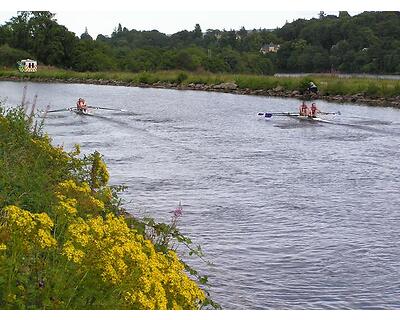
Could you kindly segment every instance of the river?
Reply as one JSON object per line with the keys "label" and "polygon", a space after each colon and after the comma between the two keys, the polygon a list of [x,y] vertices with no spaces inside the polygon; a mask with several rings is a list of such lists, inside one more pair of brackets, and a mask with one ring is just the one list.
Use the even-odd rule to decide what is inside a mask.
{"label": "river", "polygon": [[[297,111],[298,100],[206,92],[74,84],[56,84],[28,83],[28,95],[30,102],[36,93],[39,108],[49,104],[52,109],[73,106],[78,97],[84,97],[90,105],[128,110],[124,112],[99,110],[92,116],[81,116],[68,112],[48,114],[44,128],[55,142],[69,150],[78,142],[84,154],[96,150],[103,154],[111,175],[111,183],[129,187],[121,195],[128,210],[139,216],[147,215],[166,222],[170,221],[172,211],[181,201],[184,211],[179,223],[181,231],[202,247],[212,266],[194,259],[194,266],[202,273],[208,274],[212,298],[226,309],[398,309],[400,288],[400,109],[340,104],[318,101],[319,109],[332,112],[341,111],[341,116],[326,116],[327,122],[313,122],[275,117],[267,120],[256,115],[260,111]],[[8,97],[6,105],[20,104],[24,83],[0,82],[0,97]]]}

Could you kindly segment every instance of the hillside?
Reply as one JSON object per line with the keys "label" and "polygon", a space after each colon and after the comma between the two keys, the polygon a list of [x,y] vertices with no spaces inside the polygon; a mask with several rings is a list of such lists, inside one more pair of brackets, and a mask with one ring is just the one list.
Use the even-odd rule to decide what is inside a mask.
{"label": "hillside", "polygon": [[[200,25],[196,25],[192,31],[183,30],[171,35],[167,35],[156,30],[146,31],[131,30],[119,25],[109,37],[100,34],[95,40],[86,32],[79,37],[57,22],[55,15],[49,12],[22,12],[0,27],[0,65],[13,67],[18,59],[29,57],[37,59],[42,64],[78,71],[128,71],[133,72],[167,70],[207,71],[217,73],[223,72],[228,73],[272,74],[276,72],[328,72],[400,74],[400,12],[365,12],[353,17],[343,10],[337,16],[320,14],[319,18],[309,20],[299,19],[276,30],[261,29],[248,31],[244,26],[239,30],[202,30]],[[264,53],[260,52],[260,48],[271,45],[279,45],[279,49]]]}

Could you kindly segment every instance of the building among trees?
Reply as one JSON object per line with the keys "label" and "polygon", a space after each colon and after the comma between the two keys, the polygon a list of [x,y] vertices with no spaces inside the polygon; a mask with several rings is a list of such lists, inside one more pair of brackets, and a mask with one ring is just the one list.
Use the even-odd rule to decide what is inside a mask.
{"label": "building among trees", "polygon": [[281,45],[277,44],[269,43],[271,44],[264,44],[260,49],[260,53],[265,54],[272,52],[277,53]]}

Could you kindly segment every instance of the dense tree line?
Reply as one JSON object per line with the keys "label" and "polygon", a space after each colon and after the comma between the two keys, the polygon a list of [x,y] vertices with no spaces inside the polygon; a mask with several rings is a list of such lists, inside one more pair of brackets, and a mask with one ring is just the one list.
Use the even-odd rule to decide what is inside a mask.
{"label": "dense tree line", "polygon": [[356,72],[371,73],[400,73],[400,12],[365,12],[353,17],[343,11],[337,16],[332,15],[326,16],[321,14],[319,19],[304,20],[300,19],[279,29],[274,32],[282,41],[282,46],[277,55],[277,69],[284,71],[316,72],[333,70],[352,73]]}
{"label": "dense tree line", "polygon": [[[21,58],[31,57],[38,59],[40,63],[81,71],[121,70],[134,72],[179,69],[193,71],[205,70],[215,72],[269,74],[276,72],[328,72],[332,71],[378,73],[400,73],[400,12],[365,12],[353,17],[346,12],[339,12],[338,16],[320,13],[319,17],[309,20],[299,19],[274,30],[261,29],[247,30],[243,27],[239,30],[219,30],[209,29],[203,32],[199,24],[192,31],[184,30],[171,35],[167,35],[156,30],[147,31],[129,30],[119,24],[110,37],[99,34],[95,40],[86,31],[79,37],[57,22],[53,14],[49,12],[19,12],[17,16],[12,18],[0,27],[0,65],[9,65]],[[260,47],[270,43],[279,44],[280,48],[277,53],[273,52],[265,54],[260,53]]]}

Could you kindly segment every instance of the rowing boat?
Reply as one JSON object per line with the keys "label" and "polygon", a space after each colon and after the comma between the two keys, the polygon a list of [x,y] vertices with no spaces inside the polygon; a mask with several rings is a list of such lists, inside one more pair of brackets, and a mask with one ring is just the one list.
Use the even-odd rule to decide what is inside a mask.
{"label": "rowing boat", "polygon": [[319,117],[315,116],[310,116],[296,115],[292,115],[288,117],[292,117],[302,121],[309,121],[313,122],[320,121],[325,121],[325,120]]}
{"label": "rowing boat", "polygon": [[[314,116],[308,115],[310,116],[304,115],[300,115],[299,113],[281,112],[273,112],[261,113],[262,112],[258,113],[259,116],[263,116],[266,118],[270,118],[274,116],[283,116],[291,118],[294,118],[302,121],[321,122],[330,122],[318,116]],[[325,115],[341,115],[340,111],[336,112],[318,112],[318,114]]]}
{"label": "rowing boat", "polygon": [[90,116],[94,115],[89,112],[90,111],[85,110],[87,111],[83,110],[80,110],[76,108],[72,108],[69,110],[79,115]]}
{"label": "rowing boat", "polygon": [[103,107],[87,106],[87,109],[85,110],[81,110],[76,107],[71,107],[59,109],[52,110],[48,110],[42,111],[48,113],[61,112],[68,111],[73,112],[80,115],[89,115],[89,116],[93,115],[91,112],[91,110],[106,110],[123,112],[127,112],[127,110],[125,109],[118,109]]}

